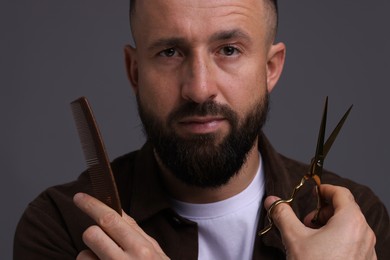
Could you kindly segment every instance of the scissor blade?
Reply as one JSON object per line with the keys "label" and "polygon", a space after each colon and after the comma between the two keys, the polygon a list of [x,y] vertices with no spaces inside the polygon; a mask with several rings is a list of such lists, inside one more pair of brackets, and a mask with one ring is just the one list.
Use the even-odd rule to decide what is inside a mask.
{"label": "scissor blade", "polygon": [[338,134],[347,118],[353,106],[354,105],[351,105],[339,122],[331,134],[328,138],[324,146],[323,150],[323,154],[324,158],[325,158],[330,149],[334,142]]}
{"label": "scissor blade", "polygon": [[321,160],[323,157],[324,152],[323,151],[323,147],[324,143],[326,126],[327,116],[328,101],[328,97],[326,97],[323,114],[319,131],[318,137],[316,150],[314,158],[315,161]]}
{"label": "scissor blade", "polygon": [[316,150],[315,154],[311,161],[310,170],[310,174],[313,178],[313,176],[317,176],[321,178],[322,167],[324,158],[323,153],[323,149],[326,126],[327,114],[328,101],[328,97],[326,97],[323,114],[319,131]]}

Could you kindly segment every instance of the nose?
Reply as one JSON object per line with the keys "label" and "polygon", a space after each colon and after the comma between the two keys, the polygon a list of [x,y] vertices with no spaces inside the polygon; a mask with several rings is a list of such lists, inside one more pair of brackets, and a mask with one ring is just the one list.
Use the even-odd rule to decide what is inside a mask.
{"label": "nose", "polygon": [[191,56],[187,61],[187,63],[184,69],[181,93],[183,98],[190,101],[197,103],[203,103],[211,100],[216,98],[218,89],[216,85],[215,78],[216,75],[214,74],[212,61],[208,59],[207,55],[203,58],[200,54]]}

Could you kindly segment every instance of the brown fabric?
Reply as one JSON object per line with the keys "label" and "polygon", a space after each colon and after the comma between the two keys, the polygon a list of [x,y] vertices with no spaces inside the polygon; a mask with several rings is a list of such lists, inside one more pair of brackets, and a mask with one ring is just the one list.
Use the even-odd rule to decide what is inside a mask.
{"label": "brown fabric", "polygon": [[[196,224],[177,215],[170,207],[166,194],[159,178],[159,170],[154,159],[151,145],[147,142],[141,150],[127,154],[115,160],[112,165],[122,203],[123,209],[138,222],[141,227],[150,235],[155,238],[163,249],[171,259],[197,259],[198,245]],[[81,250],[86,248],[81,238],[83,231],[94,222],[73,205],[72,198],[75,193],[81,192],[92,193],[87,174],[84,171],[77,180],[71,183],[50,188],[29,204],[18,225],[14,240],[14,259],[74,259]],[[389,216],[384,206],[374,194],[366,187],[341,178],[330,172],[323,172],[323,182],[347,187],[351,190],[377,237],[377,251],[378,259],[390,259],[390,233]],[[276,195],[286,199],[295,185],[308,170],[308,166],[287,158],[275,152],[264,136],[260,134],[259,149],[262,154],[265,176],[266,195]],[[253,259],[285,259],[284,249],[278,231],[274,228],[264,237],[256,239]],[[298,193],[297,203],[292,204],[297,215],[301,220],[309,212],[315,208],[315,200],[311,197],[313,185],[308,185]],[[266,223],[265,213],[262,209],[258,229],[259,231]]]}

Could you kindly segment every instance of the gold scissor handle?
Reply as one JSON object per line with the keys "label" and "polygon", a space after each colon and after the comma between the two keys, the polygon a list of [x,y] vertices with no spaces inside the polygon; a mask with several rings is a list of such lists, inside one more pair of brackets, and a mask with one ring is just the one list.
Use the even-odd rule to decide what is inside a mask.
{"label": "gold scissor handle", "polygon": [[[258,232],[258,235],[261,236],[265,234],[272,229],[273,225],[272,214],[273,211],[276,206],[282,203],[285,203],[290,204],[294,200],[297,193],[304,184],[305,183],[307,179],[311,178],[312,177],[308,174],[306,174],[301,180],[299,184],[295,187],[289,199],[279,199],[272,203],[268,210],[267,215],[268,220],[269,224],[264,228]],[[317,213],[316,216],[318,215]]]}

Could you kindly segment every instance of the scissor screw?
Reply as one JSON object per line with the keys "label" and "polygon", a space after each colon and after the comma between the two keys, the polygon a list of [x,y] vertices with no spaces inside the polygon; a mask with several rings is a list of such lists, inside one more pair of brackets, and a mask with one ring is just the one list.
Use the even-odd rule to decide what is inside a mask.
{"label": "scissor screw", "polygon": [[322,167],[322,165],[321,160],[318,160],[317,162],[317,166]]}

